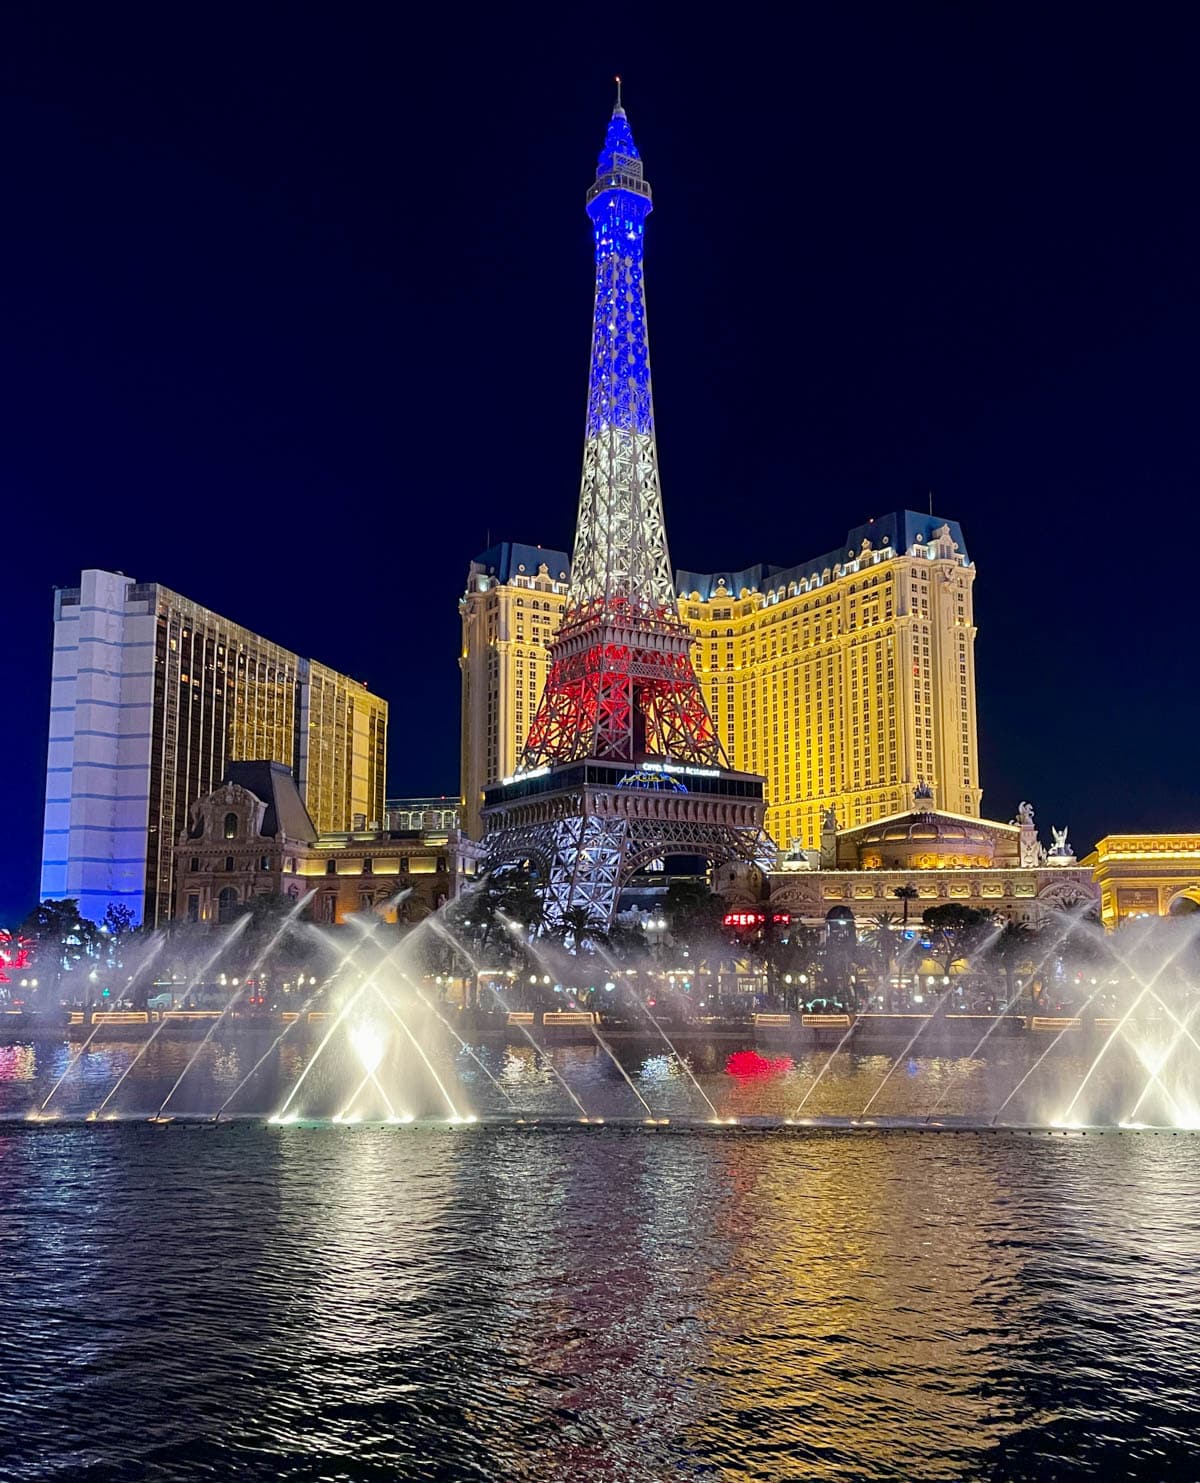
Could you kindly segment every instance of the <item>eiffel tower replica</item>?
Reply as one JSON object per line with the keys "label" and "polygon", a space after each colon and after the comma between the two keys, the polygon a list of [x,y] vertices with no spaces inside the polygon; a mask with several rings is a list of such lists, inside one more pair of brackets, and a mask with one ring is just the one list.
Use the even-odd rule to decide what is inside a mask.
{"label": "eiffel tower replica", "polygon": [[730,769],[694,671],[689,633],[678,612],[665,533],[654,426],[643,270],[644,226],[652,208],[651,191],[621,101],[619,79],[617,99],[586,206],[594,227],[596,281],[583,468],[567,604],[550,653],[550,670],[516,775],[484,790],[486,868],[526,863],[544,885],[546,918],[554,924],[573,908],[583,908],[601,928],[611,924],[621,889],[635,872],[655,860],[681,855],[769,866],[776,850],[764,831],[763,778]]}

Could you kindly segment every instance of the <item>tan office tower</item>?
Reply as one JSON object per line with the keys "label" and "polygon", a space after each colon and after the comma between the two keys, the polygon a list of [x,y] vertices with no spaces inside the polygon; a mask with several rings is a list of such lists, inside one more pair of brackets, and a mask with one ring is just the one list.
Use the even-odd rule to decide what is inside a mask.
{"label": "tan office tower", "polygon": [[569,559],[564,552],[504,542],[485,551],[470,564],[467,590],[460,602],[462,645],[460,660],[462,692],[461,773],[464,831],[473,839],[481,838],[480,807],[485,786],[513,774],[549,672],[547,647],[559,625],[566,599]]}
{"label": "tan office tower", "polygon": [[55,595],[53,665],[41,898],[78,897],[83,916],[99,921],[110,903],[127,905],[137,920],[153,926],[171,915],[175,846],[192,802],[217,788],[229,760],[270,760],[291,767],[314,822],[324,832],[383,822],[387,705],[358,682],[293,653],[156,583],[138,583],[122,575],[90,569],[75,589],[59,589]]}
{"label": "tan office tower", "polygon": [[[675,574],[680,611],[695,636],[694,660],[714,722],[734,768],[767,777],[767,829],[781,845],[819,846],[822,816],[832,807],[843,829],[907,810],[918,781],[932,786],[938,810],[978,817],[982,793],[978,773],[972,587],[975,574],[957,522],[904,510],[852,530],[839,550],[789,568],[761,566],[738,572]],[[463,737],[462,758],[464,825],[478,839],[482,787],[513,772],[545,680],[547,642],[562,615],[568,568],[565,553],[504,543],[473,561],[462,612]]]}

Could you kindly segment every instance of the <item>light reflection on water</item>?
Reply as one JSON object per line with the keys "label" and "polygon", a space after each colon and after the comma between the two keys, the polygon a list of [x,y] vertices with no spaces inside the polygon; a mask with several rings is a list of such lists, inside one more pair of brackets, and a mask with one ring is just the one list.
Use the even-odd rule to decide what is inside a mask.
{"label": "light reflection on water", "polygon": [[[468,1054],[443,1042],[429,1045],[431,1059],[463,1110],[486,1116],[525,1111],[538,1116],[576,1112],[550,1070],[550,1060],[593,1115],[611,1118],[644,1114],[619,1073],[596,1043],[557,1046],[544,1057],[528,1046],[484,1042],[472,1048],[505,1091],[501,1092]],[[1046,1047],[1035,1040],[995,1041],[978,1057],[917,1048],[895,1069],[871,1110],[873,1116],[964,1117],[987,1120]],[[757,1046],[775,1068],[765,1075],[736,1076],[725,1069],[732,1053],[755,1048],[751,1040],[688,1041],[681,1049],[703,1091],[729,1117],[786,1116],[793,1112],[825,1064],[830,1050]],[[213,1115],[273,1042],[272,1030],[244,1030],[203,1047],[170,1104],[172,1113]],[[710,1111],[682,1066],[655,1039],[612,1039],[613,1050],[657,1115],[704,1118]],[[0,1048],[0,1116],[24,1114],[41,1105],[79,1048],[50,1039]],[[804,1109],[806,1116],[856,1116],[884,1080],[900,1047],[858,1050],[852,1045],[836,1058]],[[104,1040],[92,1043],[55,1094],[51,1107],[65,1117],[83,1117],[97,1106],[143,1048],[142,1043]],[[1055,1051],[1005,1110],[1006,1120],[1048,1122],[1057,1119],[1087,1070],[1097,1048],[1079,1046]],[[154,1113],[198,1048],[195,1041],[162,1039],[149,1045],[108,1109],[130,1115]],[[268,1117],[279,1109],[316,1047],[313,1039],[288,1038],[274,1051],[229,1108],[230,1112]],[[1135,1045],[1119,1044],[1089,1082],[1084,1121],[1120,1122],[1134,1103],[1147,1075]],[[350,1044],[335,1040],[317,1062],[292,1109],[309,1116],[330,1116],[345,1109],[347,1096],[362,1080],[362,1067]],[[397,1110],[420,1117],[445,1117],[446,1107],[428,1073],[401,1040],[391,1042],[378,1074]],[[358,1107],[368,1119],[385,1115],[368,1090]],[[1181,1075],[1194,1079],[1195,1063],[1181,1060]],[[1145,1110],[1162,1116],[1162,1107],[1150,1101]]]}
{"label": "light reflection on water", "polygon": [[1185,1136],[1056,1137],[691,1133],[606,1129],[156,1128],[140,1124],[106,1129],[0,1130],[0,1369],[0,1476],[7,1478],[334,1479],[730,1479],[1179,1478],[1198,1474],[1200,1175],[1194,1140]]}

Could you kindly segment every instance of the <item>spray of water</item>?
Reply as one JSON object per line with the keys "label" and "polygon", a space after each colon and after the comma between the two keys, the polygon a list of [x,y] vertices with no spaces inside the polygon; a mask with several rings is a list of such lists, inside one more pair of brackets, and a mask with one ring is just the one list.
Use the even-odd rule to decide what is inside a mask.
{"label": "spray of water", "polygon": [[[589,1119],[589,1114],[580,1099],[562,1076],[549,1057],[524,1024],[517,1022],[515,1026],[537,1055],[539,1062],[545,1065],[567,1096],[575,1105],[584,1119]],[[455,949],[464,956],[474,972],[478,977],[478,967],[473,957],[457,937],[434,915],[424,920]],[[493,988],[495,996],[507,1015],[512,1014],[504,998]]]}
{"label": "spray of water", "polygon": [[315,888],[299,898],[293,907],[286,913],[279,926],[250,966],[237,993],[232,996],[216,1020],[210,1027],[181,1071],[175,1082],[160,1105],[157,1116],[162,1117],[167,1106],[194,1065],[213,1038],[225,1019],[242,999],[264,963],[295,919],[316,894]]}
{"label": "spray of water", "polygon": [[1175,952],[1162,962],[1148,984],[1125,958],[1113,951],[1114,955],[1142,987],[1123,1016],[1119,1019],[1081,1080],[1074,1094],[1061,1117],[1061,1121],[1070,1122],[1076,1107],[1084,1091],[1116,1040],[1121,1036],[1129,1022],[1147,996],[1152,996],[1181,1029],[1182,1023],[1157,992],[1155,986],[1184,952],[1192,946],[1195,935],[1194,929],[1186,935]]}
{"label": "spray of water", "polygon": [[[960,1061],[959,1066],[947,1081],[926,1118],[927,1123],[935,1116],[962,1075],[964,1065],[974,1061],[991,1035],[1008,1014],[1021,995],[1022,989],[1018,987],[1003,1006],[973,1048],[965,1063]],[[1074,912],[1067,913],[1061,929],[1034,965],[1033,977],[1040,973],[1045,965],[1058,951],[1068,936],[1076,928],[1085,906]]]}
{"label": "spray of water", "polygon": [[[45,1115],[50,1103],[70,1074],[80,1062],[98,1033],[104,1026],[103,1020],[99,1018],[94,1025],[92,1030],[53,1086],[41,1105],[36,1116]],[[143,960],[125,992],[131,992],[160,953],[167,940],[165,933],[159,933],[157,941]]]}
{"label": "spray of water", "polygon": [[[100,1104],[88,1117],[93,1120],[102,1113],[126,1079],[143,1058],[169,1022],[165,1012],[158,1025],[142,1046]],[[250,920],[249,916],[244,916],[237,921],[229,932],[223,936],[214,951],[206,958],[188,984],[185,993],[203,982],[208,971],[220,955],[246,928]]]}
{"label": "spray of water", "polygon": [[[655,1113],[638,1089],[611,1047],[601,1034],[593,1019],[589,1018],[587,1027],[598,1044],[607,1056],[644,1110],[648,1118],[657,1120]],[[526,944],[530,953],[545,975],[550,966],[543,955],[531,942]],[[512,922],[501,914],[501,918],[511,931]]]}
{"label": "spray of water", "polygon": [[[634,987],[626,978],[625,988],[639,1008],[643,1011],[654,1030],[667,1046],[676,1062],[683,1070],[700,1096],[706,1104],[714,1119],[719,1119],[720,1115],[717,1108],[698,1081],[687,1059],[681,1055],[650,1007]],[[598,942],[595,946],[598,953],[615,977],[620,971],[615,962]]]}

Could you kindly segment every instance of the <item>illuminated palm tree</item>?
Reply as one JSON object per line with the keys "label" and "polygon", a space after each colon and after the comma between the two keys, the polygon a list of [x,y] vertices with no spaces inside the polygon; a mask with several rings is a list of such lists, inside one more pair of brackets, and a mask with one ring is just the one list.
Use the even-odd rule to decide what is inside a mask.
{"label": "illuminated palm tree", "polygon": [[903,906],[902,931],[907,931],[909,916],[909,903],[917,899],[919,894],[916,886],[910,883],[893,888],[893,896],[901,901]]}

